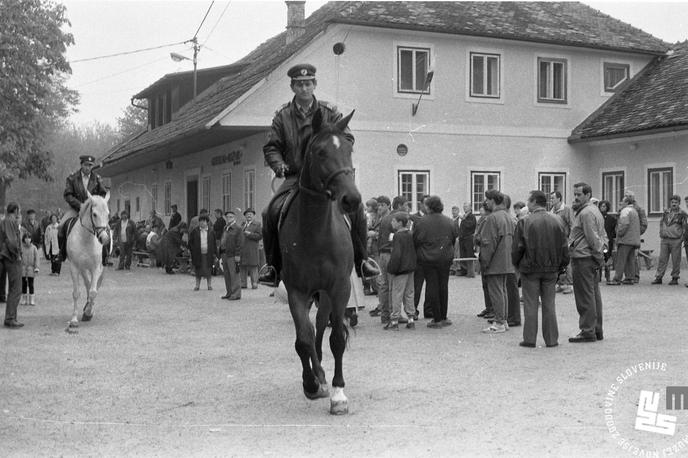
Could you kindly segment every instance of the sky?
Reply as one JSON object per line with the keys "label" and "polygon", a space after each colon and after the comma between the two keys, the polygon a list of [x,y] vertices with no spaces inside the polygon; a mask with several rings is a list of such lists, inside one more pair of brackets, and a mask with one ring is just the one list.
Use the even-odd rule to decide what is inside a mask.
{"label": "sky", "polygon": [[[66,14],[72,26],[67,30],[74,36],[75,44],[68,48],[67,57],[71,61],[72,73],[68,82],[69,87],[78,91],[81,98],[78,112],[70,118],[74,124],[87,126],[97,122],[116,126],[116,120],[130,103],[131,97],[166,74],[194,69],[191,60],[173,61],[170,57],[171,51],[191,58],[193,54],[191,43],[183,43],[196,35],[201,46],[198,56],[198,69],[229,64],[243,57],[264,41],[284,30],[286,23],[286,5],[282,0],[260,1],[234,0],[226,1],[101,0],[61,1],[67,8]],[[616,1],[584,2],[594,8],[643,30],[670,43],[688,39],[688,0],[672,2],[645,1],[639,2]],[[326,2],[308,0],[305,7],[307,16]],[[149,48],[156,48],[141,52],[132,52]],[[104,56],[126,53],[115,57]]]}

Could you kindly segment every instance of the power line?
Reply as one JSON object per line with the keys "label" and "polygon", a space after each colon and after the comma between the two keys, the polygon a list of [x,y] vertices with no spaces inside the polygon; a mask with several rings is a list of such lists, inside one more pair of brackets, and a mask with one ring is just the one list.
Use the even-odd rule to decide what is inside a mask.
{"label": "power line", "polygon": [[225,7],[220,16],[207,36],[202,46],[204,46],[207,42],[217,27],[226,12],[228,8],[231,3],[231,1],[232,0],[228,1]]}
{"label": "power line", "polygon": [[208,15],[211,9],[214,4],[214,0],[213,0],[207,10],[204,17],[195,34],[192,40],[195,40],[198,34]]}
{"label": "power line", "polygon": [[152,50],[184,44],[186,42],[179,42],[175,43],[146,48],[107,55],[93,57],[81,59],[73,60],[69,63],[76,63],[90,61],[107,58],[137,53]]}

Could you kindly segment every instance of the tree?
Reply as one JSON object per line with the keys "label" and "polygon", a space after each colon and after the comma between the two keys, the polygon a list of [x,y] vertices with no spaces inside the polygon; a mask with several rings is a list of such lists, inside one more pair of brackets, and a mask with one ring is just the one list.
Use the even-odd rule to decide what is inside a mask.
{"label": "tree", "polygon": [[117,118],[117,128],[119,132],[119,141],[123,141],[133,135],[142,131],[146,130],[148,121],[148,112],[146,107],[142,107],[130,105],[123,110],[123,115]]}
{"label": "tree", "polygon": [[68,24],[64,6],[43,0],[0,0],[0,16],[3,28],[0,34],[0,206],[4,207],[7,189],[15,179],[33,176],[46,181],[52,180],[51,167],[53,163],[51,153],[45,149],[44,139],[73,109],[78,102],[78,94],[65,86],[65,78],[72,71],[65,56],[66,48],[74,42],[72,35],[61,30]]}

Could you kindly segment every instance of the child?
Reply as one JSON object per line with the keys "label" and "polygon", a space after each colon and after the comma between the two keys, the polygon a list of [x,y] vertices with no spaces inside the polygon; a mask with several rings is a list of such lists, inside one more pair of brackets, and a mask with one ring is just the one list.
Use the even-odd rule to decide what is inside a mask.
{"label": "child", "polygon": [[58,234],[59,229],[58,224],[59,219],[56,214],[51,214],[50,219],[50,224],[46,227],[44,239],[44,249],[51,263],[51,276],[59,276],[61,271],[61,266],[62,262],[59,255]]}
{"label": "child", "polygon": [[412,236],[407,226],[409,218],[408,213],[400,212],[394,214],[391,223],[394,234],[391,255],[387,269],[390,279],[390,300],[392,307],[392,312],[390,320],[384,329],[398,331],[398,325],[401,314],[401,307],[403,302],[404,309],[408,317],[407,329],[415,329],[414,319],[415,315],[414,298],[414,272],[416,268],[416,253]]}
{"label": "child", "polygon": [[[35,245],[32,244],[31,239],[31,235],[27,232],[22,235],[22,305],[35,305],[34,298],[34,277],[35,273],[39,272],[38,263],[38,251]],[[29,291],[27,296],[27,285]]]}

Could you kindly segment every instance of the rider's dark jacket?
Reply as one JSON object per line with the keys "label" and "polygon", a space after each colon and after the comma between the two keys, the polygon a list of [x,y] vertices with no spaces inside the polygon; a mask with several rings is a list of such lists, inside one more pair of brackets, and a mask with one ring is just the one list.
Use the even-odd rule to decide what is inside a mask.
{"label": "rider's dark jacket", "polygon": [[[75,173],[67,177],[64,193],[64,199],[75,211],[79,212],[82,203],[86,201],[88,197],[83,185],[83,182],[80,169]],[[93,195],[97,195],[105,197],[107,193],[107,189],[102,182],[102,178],[92,171],[88,183],[88,191]]]}
{"label": "rider's dark jacket", "polygon": [[[269,166],[274,170],[284,163],[289,167],[286,176],[299,175],[303,162],[304,149],[312,134],[312,122],[316,109],[320,110],[324,124],[330,124],[338,121],[343,117],[335,106],[327,102],[318,100],[314,98],[310,110],[306,115],[301,111],[294,100],[284,105],[277,110],[273,119],[269,138],[263,149],[265,159]],[[343,135],[353,144],[355,139],[347,126]]]}

